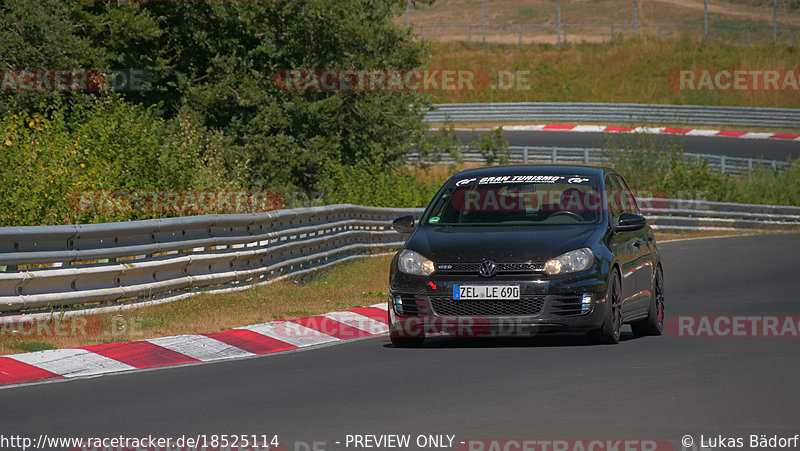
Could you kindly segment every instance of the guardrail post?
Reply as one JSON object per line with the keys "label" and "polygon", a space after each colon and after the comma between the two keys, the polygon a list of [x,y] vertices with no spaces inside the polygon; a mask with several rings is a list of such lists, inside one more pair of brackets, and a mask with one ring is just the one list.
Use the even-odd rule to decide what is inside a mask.
{"label": "guardrail post", "polygon": [[748,158],[748,177],[752,174],[753,160],[752,158]]}
{"label": "guardrail post", "polygon": [[424,38],[424,25],[420,25],[420,37],[421,39]]}
{"label": "guardrail post", "polygon": [[720,174],[725,173],[726,167],[726,158],[723,154],[721,157],[720,164]]}
{"label": "guardrail post", "polygon": [[522,44],[523,28],[523,27],[521,24],[519,27],[519,35],[518,44]]}
{"label": "guardrail post", "polygon": [[528,148],[526,146],[523,150],[523,164],[528,164],[529,158]]}
{"label": "guardrail post", "polygon": [[588,149],[584,149],[584,164],[588,164],[589,162],[589,151]]}
{"label": "guardrail post", "polygon": [[707,0],[704,0],[704,7],[703,28],[703,40],[707,39],[708,31],[708,4]]}
{"label": "guardrail post", "polygon": [[773,43],[777,43],[777,0],[773,0],[772,2],[773,10]]}
{"label": "guardrail post", "polygon": [[661,37],[661,34],[662,28],[663,27],[659,26],[657,28],[657,36],[660,40]]}
{"label": "guardrail post", "polygon": [[558,0],[557,5],[557,32],[558,38],[557,45],[560,45],[561,43],[562,24],[561,19],[561,0]]}
{"label": "guardrail post", "polygon": [[486,39],[486,31],[485,10],[485,0],[482,0],[481,9],[481,24],[482,42],[485,47]]}
{"label": "guardrail post", "polygon": [[468,25],[468,42],[471,42],[472,40],[472,24]]}
{"label": "guardrail post", "polygon": [[751,31],[749,27],[745,30],[747,30],[747,45],[749,46],[753,45],[751,43]]}
{"label": "guardrail post", "polygon": [[637,36],[638,22],[638,0],[634,0],[633,15],[633,36],[635,37]]}
{"label": "guardrail post", "polygon": [[557,163],[557,150],[558,149],[554,148],[552,150],[552,163]]}

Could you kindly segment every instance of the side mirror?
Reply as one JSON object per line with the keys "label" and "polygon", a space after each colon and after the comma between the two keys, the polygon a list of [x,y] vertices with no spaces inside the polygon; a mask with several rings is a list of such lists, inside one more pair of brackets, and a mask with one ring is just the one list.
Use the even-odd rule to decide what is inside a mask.
{"label": "side mirror", "polygon": [[646,218],[641,215],[625,212],[624,212],[619,215],[618,223],[615,228],[616,231],[632,231],[641,229],[647,225]]}
{"label": "side mirror", "polygon": [[399,233],[404,234],[411,234],[415,227],[415,217],[410,215],[397,218],[392,223],[392,228]]}

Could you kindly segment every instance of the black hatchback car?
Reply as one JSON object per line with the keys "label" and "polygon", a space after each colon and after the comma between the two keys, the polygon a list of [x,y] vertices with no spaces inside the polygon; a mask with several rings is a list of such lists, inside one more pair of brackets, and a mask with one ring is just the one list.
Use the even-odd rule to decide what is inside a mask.
{"label": "black hatchback car", "polygon": [[618,343],[622,324],[629,323],[635,335],[661,335],[664,316],[663,273],[654,235],[623,177],[613,169],[583,166],[507,166],[466,170],[455,175],[441,187],[419,221],[411,215],[394,220],[393,229],[410,237],[393,259],[390,271],[389,308],[390,337],[395,347],[421,346],[426,335],[445,334],[460,336],[502,335],[530,335],[547,332],[584,331],[601,343]]}

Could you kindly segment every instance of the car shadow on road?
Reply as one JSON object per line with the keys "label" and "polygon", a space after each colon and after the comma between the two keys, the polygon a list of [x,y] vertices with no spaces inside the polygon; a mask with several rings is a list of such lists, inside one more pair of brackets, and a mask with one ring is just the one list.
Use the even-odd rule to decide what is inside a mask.
{"label": "car shadow on road", "polygon": [[[559,333],[557,334],[544,334],[527,337],[464,337],[438,336],[428,337],[420,349],[465,348],[509,348],[532,347],[565,347],[588,346],[606,346],[596,342],[582,333]],[[623,330],[621,336],[620,343],[631,341],[642,338],[635,336],[632,332]],[[390,348],[395,347],[390,343],[386,343],[383,347]]]}

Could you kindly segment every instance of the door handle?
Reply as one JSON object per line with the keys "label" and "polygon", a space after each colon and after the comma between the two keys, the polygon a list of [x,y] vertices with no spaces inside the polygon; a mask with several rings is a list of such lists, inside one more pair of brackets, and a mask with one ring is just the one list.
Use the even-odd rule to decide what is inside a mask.
{"label": "door handle", "polygon": [[633,247],[637,248],[638,249],[643,244],[642,241],[638,240],[637,240],[633,242]]}
{"label": "door handle", "polygon": [[655,238],[654,235],[650,234],[647,237],[648,244],[653,242]]}

